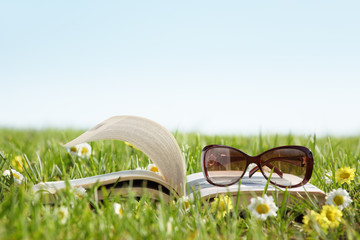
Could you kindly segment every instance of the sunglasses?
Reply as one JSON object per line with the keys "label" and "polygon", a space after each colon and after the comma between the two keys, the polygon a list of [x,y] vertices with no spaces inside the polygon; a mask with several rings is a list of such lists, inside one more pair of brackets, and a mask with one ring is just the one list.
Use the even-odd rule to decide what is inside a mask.
{"label": "sunglasses", "polygon": [[306,184],[311,178],[313,167],[313,157],[312,153],[308,148],[301,146],[283,146],[270,149],[256,156],[250,156],[243,152],[233,147],[220,145],[208,145],[203,148],[201,158],[202,169],[207,181],[211,184],[218,186],[228,186],[236,183],[243,177],[250,164],[255,164],[249,171],[249,179],[257,172],[260,171],[266,179],[270,179],[271,184],[281,187],[295,188]]}

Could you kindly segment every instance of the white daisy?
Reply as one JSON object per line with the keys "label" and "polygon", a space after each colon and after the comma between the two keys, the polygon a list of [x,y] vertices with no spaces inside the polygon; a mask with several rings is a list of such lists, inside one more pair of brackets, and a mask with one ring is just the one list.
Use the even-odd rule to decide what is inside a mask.
{"label": "white daisy", "polygon": [[113,206],[115,214],[121,216],[123,215],[123,210],[121,204],[117,203],[114,203]]}
{"label": "white daisy", "polygon": [[63,206],[59,208],[58,207],[56,214],[59,219],[59,221],[61,224],[65,224],[69,216],[69,212],[67,207]]}
{"label": "white daisy", "polygon": [[83,143],[67,148],[67,150],[70,154],[83,158],[89,158],[91,154],[91,148],[90,144],[86,143]]}
{"label": "white daisy", "polygon": [[184,210],[186,212],[190,210],[191,205],[188,197],[186,196],[182,196],[182,197],[178,199],[178,202],[182,210]]}
{"label": "white daisy", "polygon": [[251,198],[248,208],[252,215],[259,219],[264,220],[265,220],[270,216],[277,216],[277,213],[276,213],[278,209],[274,202],[273,198],[274,197],[265,195],[262,197]]}
{"label": "white daisy", "polygon": [[327,206],[328,205],[333,205],[337,206],[340,210],[342,210],[350,205],[352,201],[347,191],[341,188],[338,188],[336,191],[335,189],[328,193],[326,197],[325,197]]}
{"label": "white daisy", "polygon": [[91,154],[91,148],[90,144],[86,143],[83,143],[78,145],[78,156],[82,158],[89,158]]}
{"label": "white daisy", "polygon": [[76,187],[72,190],[74,190],[74,193],[77,198],[82,199],[85,195],[86,197],[86,189],[82,187]]}
{"label": "white daisy", "polygon": [[15,183],[20,184],[24,181],[24,176],[20,173],[17,171],[13,169],[9,169],[11,170],[6,170],[3,172],[3,176],[10,178],[11,178],[12,175],[13,178]]}
{"label": "white daisy", "polygon": [[78,145],[74,145],[76,146],[68,147],[67,148],[67,152],[71,154],[72,155],[77,156],[78,154],[78,149],[79,151]]}
{"label": "white daisy", "polygon": [[159,175],[161,175],[161,173],[160,173],[158,168],[155,164],[151,164],[151,163],[147,166],[146,170],[153,172]]}

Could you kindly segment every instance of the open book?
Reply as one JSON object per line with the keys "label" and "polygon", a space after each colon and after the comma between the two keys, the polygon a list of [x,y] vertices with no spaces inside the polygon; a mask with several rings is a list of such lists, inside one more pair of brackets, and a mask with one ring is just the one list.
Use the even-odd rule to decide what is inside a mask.
{"label": "open book", "polygon": [[[84,178],[69,180],[69,186],[89,188],[95,185],[98,186],[97,197],[100,201],[104,197],[101,188],[111,189],[112,193],[126,195],[131,191],[140,196],[147,193],[151,198],[158,199],[161,197],[166,201],[171,199],[170,196],[176,197],[187,196],[191,199],[196,195],[206,199],[213,198],[220,194],[231,194],[234,199],[239,197],[248,201],[251,197],[262,194],[266,185],[267,181],[258,171],[249,179],[247,172],[241,180],[240,186],[236,184],[226,187],[218,187],[208,183],[201,172],[186,176],[185,167],[185,163],[180,149],[173,135],[167,129],[155,122],[141,117],[133,116],[116,116],[102,122],[65,145],[65,147],[70,147],[81,143],[102,140],[106,140],[113,139],[125,141],[133,145],[149,157],[155,164],[158,168],[161,176],[153,172],[142,170],[129,170],[116,172]],[[298,198],[305,198],[313,197],[317,199],[320,203],[324,202],[325,195],[323,191],[308,183],[302,187],[287,189],[288,193]],[[66,187],[65,181],[55,181],[38,184],[33,187],[33,191],[46,191],[53,194]],[[268,184],[267,194],[276,193],[280,201],[285,191],[270,184]]]}

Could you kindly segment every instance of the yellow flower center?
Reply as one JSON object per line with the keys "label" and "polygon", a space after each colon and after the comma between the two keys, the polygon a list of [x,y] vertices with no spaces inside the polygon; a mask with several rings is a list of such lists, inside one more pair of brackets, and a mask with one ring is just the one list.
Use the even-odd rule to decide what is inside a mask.
{"label": "yellow flower center", "polygon": [[88,149],[86,148],[82,148],[81,153],[82,154],[86,154],[88,151]]}
{"label": "yellow flower center", "polygon": [[70,150],[72,152],[76,152],[77,151],[76,147],[71,147]]}
{"label": "yellow flower center", "polygon": [[226,211],[226,206],[225,201],[221,200],[219,203],[219,210],[224,211]]}
{"label": "yellow flower center", "polygon": [[150,171],[155,172],[159,172],[158,167],[156,166],[152,166],[150,170]]}
{"label": "yellow flower center", "polygon": [[268,205],[266,204],[260,204],[256,207],[256,211],[260,214],[263,214],[268,213],[270,209]]}
{"label": "yellow flower center", "polygon": [[338,205],[338,206],[343,204],[344,203],[344,199],[343,196],[339,195],[338,195],[336,196],[335,196],[333,200],[336,205]]}
{"label": "yellow flower center", "polygon": [[340,177],[343,179],[348,179],[350,177],[350,173],[348,172],[344,172],[340,174]]}
{"label": "yellow flower center", "polygon": [[186,209],[188,209],[190,207],[190,203],[187,201],[184,202],[185,208]]}
{"label": "yellow flower center", "polygon": [[333,222],[337,219],[335,219],[335,215],[333,211],[329,211],[326,213],[326,217],[329,221]]}
{"label": "yellow flower center", "polygon": [[13,177],[20,180],[20,178],[21,178],[19,174],[13,172],[12,175],[13,173]]}
{"label": "yellow flower center", "polygon": [[59,211],[58,213],[60,218],[62,219],[65,218],[65,212],[63,211]]}

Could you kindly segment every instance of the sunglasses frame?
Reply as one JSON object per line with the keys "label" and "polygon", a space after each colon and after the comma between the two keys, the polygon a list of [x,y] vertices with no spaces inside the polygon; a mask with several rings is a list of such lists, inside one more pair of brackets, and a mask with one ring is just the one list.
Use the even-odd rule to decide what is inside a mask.
{"label": "sunglasses frame", "polygon": [[[263,176],[268,180],[268,177],[265,175],[261,166],[261,159],[260,161],[261,156],[267,153],[275,150],[284,149],[294,149],[299,150],[305,153],[306,159],[306,170],[305,175],[303,181],[295,185],[291,185],[289,186],[277,184],[271,181],[271,178],[269,182],[273,185],[284,188],[293,188],[301,186],[306,184],[310,179],[312,174],[313,168],[313,162],[314,164],[313,155],[311,150],[303,146],[291,145],[272,148],[260,154],[255,156],[251,156],[245,153],[240,150],[233,147],[223,145],[219,145],[213,144],[215,145],[208,145],[203,148],[201,155],[201,165],[203,173],[206,179],[210,184],[221,187],[229,186],[234,184],[240,180],[244,176],[249,165],[253,163],[257,165],[257,167],[253,169],[249,174],[250,179],[256,171],[260,170]],[[208,174],[208,170],[205,166],[205,156],[207,151],[214,148],[224,148],[231,149],[238,152],[242,153],[246,158],[246,165],[243,173],[237,180],[232,183],[226,184],[219,184],[212,182]]]}

